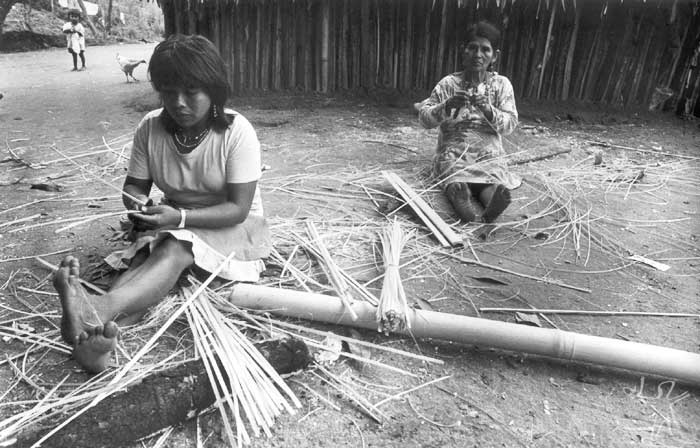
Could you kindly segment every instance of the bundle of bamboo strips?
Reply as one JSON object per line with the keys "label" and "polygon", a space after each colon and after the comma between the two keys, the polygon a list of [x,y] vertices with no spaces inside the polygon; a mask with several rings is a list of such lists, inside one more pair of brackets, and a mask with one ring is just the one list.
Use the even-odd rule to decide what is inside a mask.
{"label": "bundle of bamboo strips", "polygon": [[387,171],[381,172],[385,178],[415,212],[421,220],[431,231],[443,247],[460,246],[463,244],[461,237],[448,225],[440,217],[414,190],[395,173]]}
{"label": "bundle of bamboo strips", "polygon": [[415,230],[405,233],[395,218],[392,223],[384,229],[380,236],[383,248],[383,258],[385,269],[385,274],[376,315],[377,316],[378,330],[388,335],[391,332],[410,329],[410,325],[406,319],[409,309],[399,270],[401,253],[409,239],[413,236]]}
{"label": "bundle of bamboo strips", "polygon": [[[238,330],[233,322],[216,309],[209,299],[210,293],[206,291],[192,301],[187,310],[187,317],[194,337],[195,343],[204,364],[217,400],[216,404],[221,414],[223,423],[231,446],[241,446],[250,442],[250,436],[246,428],[246,420],[255,436],[259,436],[261,429],[267,436],[271,436],[270,428],[283,409],[291,414],[295,413],[294,407],[301,407],[301,403],[276,372],[242,332]],[[236,435],[234,436],[230,423],[228,409],[235,420]],[[186,297],[192,296],[193,292],[188,287],[184,291]]]}

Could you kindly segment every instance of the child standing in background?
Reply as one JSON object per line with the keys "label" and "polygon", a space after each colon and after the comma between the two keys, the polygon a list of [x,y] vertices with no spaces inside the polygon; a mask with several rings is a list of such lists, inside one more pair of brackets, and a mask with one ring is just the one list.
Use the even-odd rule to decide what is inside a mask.
{"label": "child standing in background", "polygon": [[[82,24],[79,23],[80,15],[80,10],[71,10],[68,15],[70,21],[64,24],[62,28],[63,33],[66,34],[68,52],[71,53],[73,61],[73,67],[72,71],[82,71],[86,69],[85,62],[85,40],[84,36],[85,30]],[[78,70],[77,63],[77,58],[79,55],[83,66]]]}

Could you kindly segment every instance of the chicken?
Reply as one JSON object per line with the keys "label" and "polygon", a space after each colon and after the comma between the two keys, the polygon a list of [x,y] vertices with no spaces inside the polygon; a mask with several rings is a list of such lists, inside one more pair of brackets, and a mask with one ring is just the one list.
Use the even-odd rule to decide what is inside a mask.
{"label": "chicken", "polygon": [[128,83],[130,82],[129,77],[131,77],[134,81],[139,82],[133,75],[133,71],[138,65],[142,63],[146,64],[146,61],[142,59],[141,60],[126,58],[117,53],[116,58],[122,70],[126,76],[126,82]]}

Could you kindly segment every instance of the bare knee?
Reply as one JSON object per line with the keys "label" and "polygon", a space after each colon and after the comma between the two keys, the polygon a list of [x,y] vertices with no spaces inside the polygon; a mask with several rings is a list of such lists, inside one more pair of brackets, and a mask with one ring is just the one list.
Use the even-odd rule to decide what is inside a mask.
{"label": "bare knee", "polygon": [[195,261],[189,244],[179,240],[171,236],[169,236],[160,241],[152,251],[150,256],[153,257],[166,258],[177,264],[181,265],[183,269],[189,266]]}

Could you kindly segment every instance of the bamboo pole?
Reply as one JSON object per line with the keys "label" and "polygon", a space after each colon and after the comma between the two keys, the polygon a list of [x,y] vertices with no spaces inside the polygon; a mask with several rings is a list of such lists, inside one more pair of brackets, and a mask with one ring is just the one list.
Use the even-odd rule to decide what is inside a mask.
{"label": "bamboo pole", "polygon": [[313,89],[312,83],[313,81],[312,71],[314,65],[312,60],[313,56],[313,50],[315,41],[313,37],[314,28],[313,27],[313,22],[314,24],[312,9],[310,3],[305,7],[306,14],[304,14],[304,28],[306,32],[303,44],[304,56],[303,71],[304,69],[304,91],[309,91]]}
{"label": "bamboo pole", "polygon": [[569,42],[568,51],[565,65],[561,99],[565,101],[567,100],[569,95],[571,75],[578,34],[583,6],[573,8],[575,9],[574,27],[571,34],[571,38]]}
{"label": "bamboo pole", "polygon": [[348,90],[350,74],[350,70],[348,51],[349,19],[350,11],[348,3],[351,0],[343,0],[340,33],[338,45],[338,87],[343,90]]}
{"label": "bamboo pole", "polygon": [[450,1],[448,0],[442,0],[442,6],[440,28],[438,40],[438,44],[436,62],[435,66],[433,68],[435,72],[433,76],[437,79],[441,78],[445,71],[445,63],[444,58],[446,43],[448,24],[448,9]]}
{"label": "bamboo pole", "polygon": [[[439,339],[480,346],[527,353],[577,362],[589,363],[675,379],[695,385],[700,385],[700,354],[647,344],[600,337],[553,329],[548,329],[445,313],[412,309],[407,316],[412,331],[402,333],[412,337]],[[237,306],[251,309],[266,310],[278,315],[376,330],[376,307],[364,302],[354,302],[352,306],[359,319],[353,320],[338,298],[312,293],[240,283],[235,285],[231,294],[231,301]]]}
{"label": "bamboo pole", "polygon": [[537,99],[541,99],[541,93],[544,76],[546,67],[549,57],[550,48],[553,26],[555,19],[558,2],[554,1],[551,5],[552,10],[551,11],[544,51],[542,58],[541,69],[540,69],[538,86],[536,95]]}
{"label": "bamboo pole", "polygon": [[257,2],[255,4],[255,58],[251,66],[253,70],[253,79],[254,83],[250,86],[256,89],[261,89],[260,80],[258,74],[261,64],[262,50],[261,45],[262,47],[263,21],[263,3]]}
{"label": "bamboo pole", "polygon": [[409,90],[413,87],[413,66],[414,62],[413,55],[413,35],[414,31],[413,29],[414,1],[408,1],[406,4],[405,29],[404,36],[404,44],[402,61],[403,65],[402,70],[402,80],[400,86],[401,90]]}
{"label": "bamboo pole", "polygon": [[430,58],[430,51],[432,35],[431,32],[431,10],[429,9],[425,12],[424,33],[424,44],[422,58],[422,69],[421,73],[422,77],[421,87],[431,87],[431,85],[435,80],[432,79],[429,74]]}
{"label": "bamboo pole", "polygon": [[282,65],[282,10],[281,12],[283,2],[277,0],[275,10],[275,48],[273,64],[273,89],[277,91],[281,90],[282,86],[281,76],[283,68]]}
{"label": "bamboo pole", "polygon": [[320,90],[324,93],[328,93],[329,87],[329,54],[330,32],[329,26],[330,16],[330,9],[328,0],[322,2],[321,21],[321,52],[320,59],[321,83]]}
{"label": "bamboo pole", "polygon": [[[681,40],[680,39],[680,44],[676,52],[675,52],[673,60],[665,86],[667,89],[671,86],[677,66],[683,52],[683,49],[691,27],[693,20],[692,18],[688,18],[688,23],[685,30],[684,34]],[[674,3],[674,9],[678,6]]]}

